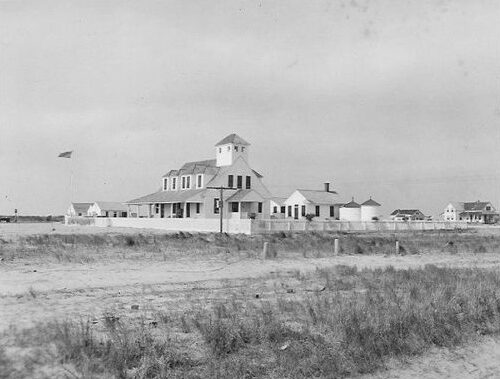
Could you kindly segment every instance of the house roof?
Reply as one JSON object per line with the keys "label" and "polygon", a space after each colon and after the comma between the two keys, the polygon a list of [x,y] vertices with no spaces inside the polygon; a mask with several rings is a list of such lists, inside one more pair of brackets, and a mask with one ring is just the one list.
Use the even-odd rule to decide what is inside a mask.
{"label": "house roof", "polygon": [[491,203],[487,202],[475,201],[477,202],[467,202],[463,203],[464,207],[463,208],[464,211],[480,211],[484,210],[487,205]]}
{"label": "house roof", "polygon": [[391,214],[392,215],[402,214],[403,215],[413,215],[418,213],[422,213],[420,210],[416,209],[396,209],[398,210],[394,210]]}
{"label": "house roof", "polygon": [[159,191],[142,197],[127,201],[127,204],[136,204],[159,203],[164,203],[191,202],[200,202],[202,197],[207,190],[205,189],[197,189],[192,190],[166,191]]}
{"label": "house roof", "polygon": [[351,202],[347,203],[342,206],[344,208],[358,208],[362,207],[358,203],[354,201],[354,197]]}
{"label": "house roof", "polygon": [[94,203],[72,203],[73,208],[76,213],[86,213],[88,209]]}
{"label": "house roof", "polygon": [[253,190],[244,190],[244,189],[238,191],[227,199],[228,202],[261,202],[266,199],[263,197],[257,192]]}
{"label": "house roof", "polygon": [[218,167],[216,167],[216,159],[210,160],[204,160],[200,161],[186,162],[180,169],[176,170],[171,170],[162,176],[164,177],[184,175],[203,173],[212,174],[216,174],[218,170]]}
{"label": "house roof", "polygon": [[464,203],[462,202],[452,202],[448,203],[451,204],[455,210],[458,210],[459,211],[464,209]]}
{"label": "house roof", "polygon": [[246,146],[250,145],[250,144],[239,136],[236,134],[234,133],[227,136],[217,143],[215,146],[218,146],[232,143],[233,144],[242,145],[246,145]]}
{"label": "house roof", "polygon": [[318,190],[313,190],[297,189],[297,191],[303,195],[306,200],[312,203],[317,204],[334,204],[337,199],[337,193],[333,191],[329,192]]}
{"label": "house roof", "polygon": [[126,211],[128,210],[126,205],[122,203],[118,202],[112,202],[98,201],[94,203],[97,204],[102,211]]}
{"label": "house roof", "polygon": [[274,202],[279,205],[283,205],[286,200],[286,198],[278,197],[272,197],[270,200]]}
{"label": "house roof", "polygon": [[363,206],[381,206],[381,204],[379,204],[379,203],[375,201],[370,197],[370,199],[366,201],[361,204]]}

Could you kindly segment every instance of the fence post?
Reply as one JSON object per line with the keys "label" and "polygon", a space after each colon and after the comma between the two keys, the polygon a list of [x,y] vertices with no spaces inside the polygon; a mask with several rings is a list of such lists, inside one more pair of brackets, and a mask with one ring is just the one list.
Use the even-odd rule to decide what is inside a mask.
{"label": "fence post", "polygon": [[262,254],[261,258],[264,260],[267,258],[268,254],[269,243],[268,242],[264,242]]}
{"label": "fence post", "polygon": [[396,254],[399,254],[400,252],[400,247],[399,242],[397,239],[395,243]]}
{"label": "fence post", "polygon": [[290,225],[292,225],[290,221],[288,223],[288,231],[291,231],[292,230],[292,226]]}
{"label": "fence post", "polygon": [[338,255],[339,249],[339,242],[338,238],[335,238],[334,241],[334,254],[335,256]]}

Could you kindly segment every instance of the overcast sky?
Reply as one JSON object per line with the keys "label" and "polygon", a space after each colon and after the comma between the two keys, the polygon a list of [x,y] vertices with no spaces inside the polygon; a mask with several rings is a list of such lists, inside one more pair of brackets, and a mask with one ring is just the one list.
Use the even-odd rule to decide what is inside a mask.
{"label": "overcast sky", "polygon": [[[61,214],[73,201],[126,201],[158,190],[162,174],[189,161],[214,158],[214,143],[235,131],[251,143],[250,164],[264,175],[264,182],[275,195],[288,195],[294,188],[322,188],[323,181],[331,181],[343,200],[373,198],[383,204],[386,214],[396,208],[417,208],[437,216],[449,201],[489,200],[500,207],[500,5],[498,1],[351,0],[327,1],[149,1],[0,1],[0,213],[12,213],[15,207],[23,214]],[[74,150],[73,159],[56,158],[60,151]]]}

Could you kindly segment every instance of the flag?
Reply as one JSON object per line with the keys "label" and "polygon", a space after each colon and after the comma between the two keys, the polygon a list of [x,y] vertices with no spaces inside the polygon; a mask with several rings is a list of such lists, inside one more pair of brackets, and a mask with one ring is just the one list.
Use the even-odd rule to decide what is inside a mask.
{"label": "flag", "polygon": [[57,156],[59,157],[66,158],[71,158],[72,152],[74,151],[69,151],[61,153]]}

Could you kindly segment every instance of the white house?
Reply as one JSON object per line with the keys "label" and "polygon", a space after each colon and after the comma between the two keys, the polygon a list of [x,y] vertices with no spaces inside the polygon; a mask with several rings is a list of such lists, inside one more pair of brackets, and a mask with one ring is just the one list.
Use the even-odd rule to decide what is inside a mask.
{"label": "white house", "polygon": [[87,216],[88,214],[88,210],[92,205],[92,203],[71,203],[67,211],[67,215],[72,217],[79,216]]}
{"label": "white house", "polygon": [[391,213],[390,218],[391,220],[396,221],[419,221],[426,220],[427,218],[420,210],[416,209],[396,209]]}
{"label": "white house", "polygon": [[125,204],[117,202],[107,202],[99,201],[92,204],[87,211],[87,215],[93,217],[127,217],[127,207]]}
{"label": "white house", "polygon": [[466,221],[470,223],[491,223],[495,222],[499,214],[489,201],[483,202],[479,201],[473,202],[451,202],[446,206],[442,215],[443,220],[448,221]]}
{"label": "white house", "polygon": [[329,190],[329,183],[325,183],[325,187],[324,190],[314,190],[296,189],[284,202],[286,209],[286,217],[296,219],[304,219],[306,215],[313,215],[316,220],[336,219],[336,206],[338,210],[338,197],[337,192]]}
{"label": "white house", "polygon": [[190,162],[184,164],[178,169],[168,171],[161,179],[161,189],[153,193],[128,201],[129,215],[133,217],[176,218],[220,218],[221,206],[221,191],[219,187],[231,188],[222,190],[222,210],[224,218],[238,218],[243,219],[252,218],[261,219],[270,217],[270,202],[271,194],[262,182],[263,176],[249,166],[249,154],[250,144],[236,134],[230,134],[215,145],[215,159]]}
{"label": "white house", "polygon": [[286,206],[285,204],[286,198],[278,197],[273,197],[269,200],[270,202],[270,214],[271,218],[285,218],[286,212]]}
{"label": "white house", "polygon": [[339,219],[343,221],[361,221],[361,205],[354,201],[354,198],[352,198],[352,201],[341,206],[339,212]]}

